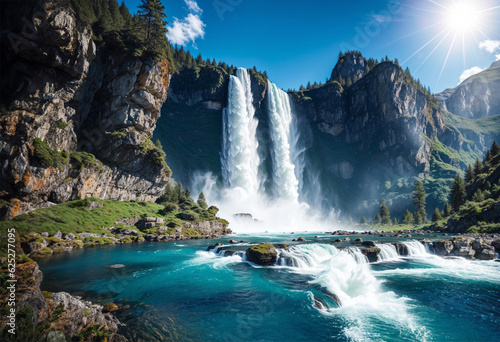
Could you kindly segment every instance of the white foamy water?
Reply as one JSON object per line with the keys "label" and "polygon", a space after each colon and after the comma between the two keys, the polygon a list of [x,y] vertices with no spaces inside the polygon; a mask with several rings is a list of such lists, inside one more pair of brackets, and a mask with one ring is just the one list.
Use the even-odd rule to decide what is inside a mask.
{"label": "white foamy water", "polygon": [[250,78],[246,69],[239,68],[235,76],[230,76],[228,94],[228,107],[223,110],[223,146],[221,156],[222,173],[226,187],[236,188],[240,188],[249,194],[258,193],[260,186],[258,171],[260,160],[258,153],[258,142],[256,136],[258,122],[255,116],[255,109],[252,104],[253,100],[251,88]]}

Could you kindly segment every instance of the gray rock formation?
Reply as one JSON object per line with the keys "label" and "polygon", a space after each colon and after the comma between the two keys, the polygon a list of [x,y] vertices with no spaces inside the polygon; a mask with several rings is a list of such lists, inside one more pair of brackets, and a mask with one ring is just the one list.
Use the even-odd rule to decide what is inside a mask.
{"label": "gray rock formation", "polygon": [[[170,176],[170,171],[150,140],[162,105],[166,98],[169,78],[166,62],[155,63],[151,60],[105,55],[95,47],[90,28],[79,20],[66,1],[55,7],[50,0],[40,0],[32,7],[9,3],[2,5],[2,101],[0,121],[0,196],[11,203],[2,212],[2,217],[7,218],[44,206],[69,200],[93,196],[105,199],[128,200],[155,200],[162,192]],[[82,164],[81,156],[71,154],[78,151],[92,152],[100,161],[90,159]],[[35,137],[47,142],[45,151],[36,150]]]}
{"label": "gray rock formation", "polygon": [[449,111],[454,114],[471,118],[480,118],[495,115],[500,115],[500,61],[497,61],[484,71],[470,77],[463,82],[456,88],[452,89],[448,89],[437,95],[440,106],[444,109]]}

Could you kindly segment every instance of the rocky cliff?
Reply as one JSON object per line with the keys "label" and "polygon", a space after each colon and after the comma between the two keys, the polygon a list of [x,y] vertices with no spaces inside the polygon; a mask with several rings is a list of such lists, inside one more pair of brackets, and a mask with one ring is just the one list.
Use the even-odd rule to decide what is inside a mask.
{"label": "rocky cliff", "polygon": [[0,196],[3,200],[2,217],[9,218],[36,208],[68,200],[92,196],[104,199],[129,200],[136,199],[153,201],[160,195],[169,179],[170,171],[163,159],[163,150],[150,142],[163,103],[166,99],[169,80],[168,62],[123,56],[118,52],[101,49],[94,43],[92,30],[78,18],[67,1],[40,0],[36,2],[8,3],[2,4],[2,74],[1,85],[2,97],[0,121]]}
{"label": "rocky cliff", "polygon": [[[6,315],[2,315],[0,322],[0,338],[4,341],[64,341],[68,339],[79,340],[97,338],[96,333],[100,332],[107,341],[127,341],[124,337],[116,333],[121,323],[110,313],[106,313],[105,307],[81,299],[64,292],[50,293],[41,291],[40,287],[43,276],[36,262],[30,261],[17,264],[16,275],[17,282],[16,303],[17,309],[16,336],[6,332],[10,327],[6,326],[7,322]],[[7,296],[1,295],[0,300],[2,307],[6,307]],[[0,269],[0,274],[4,275],[5,269]]]}
{"label": "rocky cliff", "polygon": [[500,115],[500,99],[498,95],[500,92],[500,61],[497,61],[484,71],[470,77],[463,82],[456,88],[452,89],[448,89],[441,93],[437,96],[440,106],[444,109],[449,111],[454,114],[470,118],[480,118],[495,115]]}

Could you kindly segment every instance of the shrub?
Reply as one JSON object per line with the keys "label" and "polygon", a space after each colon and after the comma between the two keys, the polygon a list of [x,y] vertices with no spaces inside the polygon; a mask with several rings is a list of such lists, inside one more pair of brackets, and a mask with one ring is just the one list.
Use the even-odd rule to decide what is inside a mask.
{"label": "shrub", "polygon": [[191,221],[195,221],[199,219],[199,215],[196,213],[190,210],[189,210],[182,212],[179,216],[181,219]]}
{"label": "shrub", "polygon": [[167,203],[165,206],[164,211],[168,213],[171,212],[177,212],[179,208],[178,207],[176,204],[172,203]]}
{"label": "shrub", "polygon": [[35,138],[33,142],[34,152],[34,156],[43,167],[57,167],[61,168],[67,161],[67,152],[65,153],[59,152],[49,147],[47,143],[39,138]]}
{"label": "shrub", "polygon": [[70,158],[70,162],[73,168],[81,171],[84,167],[91,166],[95,165],[96,161],[96,159],[94,155],[90,153],[81,151],[79,152],[75,152],[71,153]]}

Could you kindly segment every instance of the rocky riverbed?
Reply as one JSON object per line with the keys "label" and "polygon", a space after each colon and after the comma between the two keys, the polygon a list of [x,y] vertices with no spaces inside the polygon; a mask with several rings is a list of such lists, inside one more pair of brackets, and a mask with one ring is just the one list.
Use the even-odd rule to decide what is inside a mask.
{"label": "rocky riverbed", "polygon": [[[428,252],[440,256],[446,257],[450,256],[463,257],[467,259],[488,260],[496,260],[500,251],[500,234],[467,234],[450,237],[446,234],[434,234],[422,239],[418,240]],[[370,263],[380,261],[381,245],[390,244],[394,247],[398,255],[404,257],[410,254],[407,245],[402,242],[377,241],[376,236],[384,238],[390,237],[407,239],[415,242],[408,230],[394,233],[337,231],[329,234],[344,237],[333,241],[333,245],[341,245],[340,249],[347,248],[346,243],[359,249],[362,254],[366,256]],[[215,252],[222,256],[231,256],[237,254],[246,257],[246,260],[255,264],[265,266],[275,265],[279,258],[280,250],[286,250],[290,247],[286,244],[256,243],[250,243],[250,247],[241,249],[246,245],[243,241],[230,240],[228,246],[221,243],[209,246],[206,250]],[[365,240],[361,237],[350,239],[351,235],[370,235],[370,240]],[[305,243],[309,243],[304,237],[299,237],[291,241]],[[418,234],[422,235],[422,232],[412,232]],[[317,237],[312,242],[318,242]],[[238,246],[234,249],[231,245]]]}

